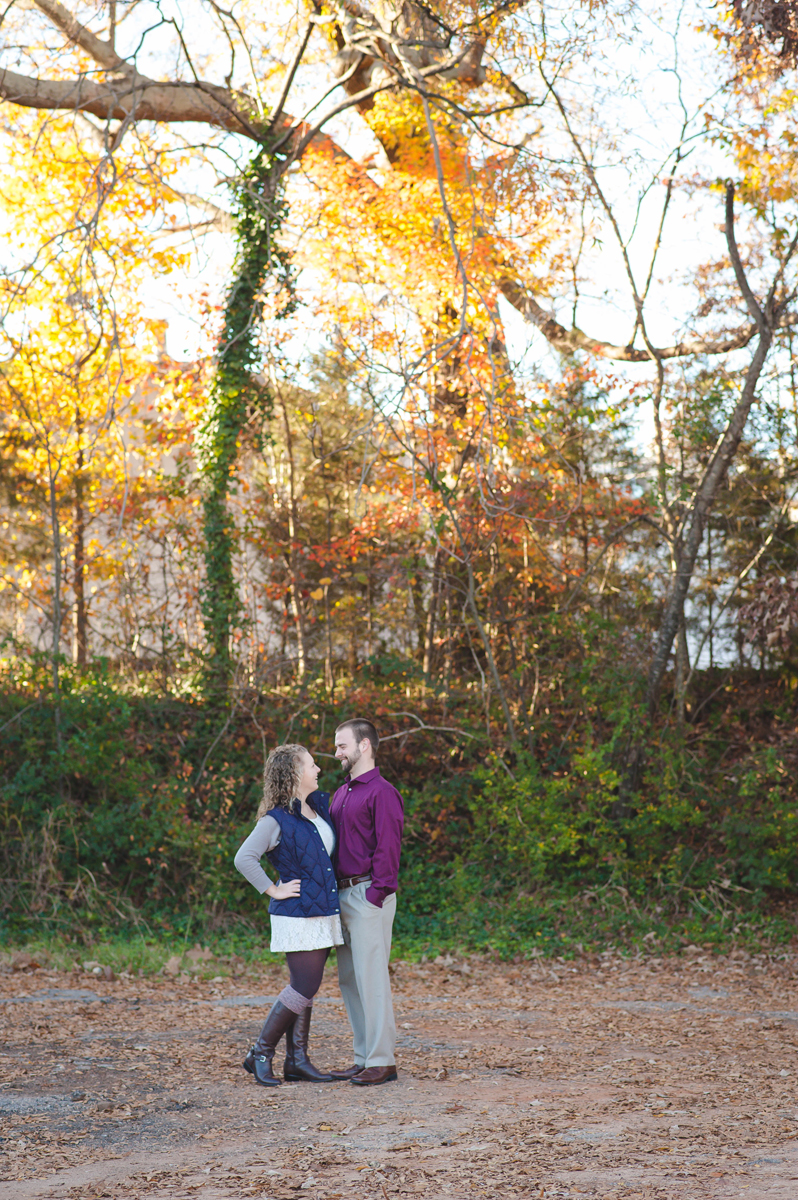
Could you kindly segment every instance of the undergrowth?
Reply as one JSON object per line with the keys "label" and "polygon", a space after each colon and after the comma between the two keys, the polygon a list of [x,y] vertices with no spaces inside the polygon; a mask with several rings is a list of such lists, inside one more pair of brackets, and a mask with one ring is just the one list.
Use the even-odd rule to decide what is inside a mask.
{"label": "undergrowth", "polygon": [[645,770],[624,815],[614,815],[623,765],[621,750],[634,715],[622,676],[602,675],[593,662],[574,664],[564,676],[561,705],[540,715],[528,748],[509,747],[485,727],[485,713],[472,690],[451,686],[445,695],[418,684],[414,695],[378,670],[366,671],[334,705],[320,684],[237,692],[229,708],[214,707],[177,688],[168,693],[122,686],[102,664],[78,675],[65,669],[57,723],[43,662],[15,660],[0,690],[0,944],[26,947],[41,939],[85,959],[98,944],[143,957],[135,970],[197,940],[240,956],[268,961],[265,903],[232,867],[235,851],[252,827],[259,798],[264,751],[280,740],[304,741],[324,767],[320,785],[330,791],[340,782],[331,736],[340,720],[365,712],[383,726],[406,731],[381,746],[380,767],[404,794],[406,813],[395,953],[406,958],[454,951],[507,957],[588,953],[611,945],[624,953],[677,951],[688,944],[774,948],[793,938],[798,870],[798,749],[793,708],[795,697],[776,679],[707,675],[701,721],[680,730],[664,717],[648,740]]}

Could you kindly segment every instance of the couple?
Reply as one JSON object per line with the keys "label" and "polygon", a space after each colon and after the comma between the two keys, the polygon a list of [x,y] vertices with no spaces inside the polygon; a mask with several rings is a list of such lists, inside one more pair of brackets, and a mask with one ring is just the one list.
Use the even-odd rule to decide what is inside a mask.
{"label": "couple", "polygon": [[[271,951],[285,951],[291,981],[280,994],[243,1065],[262,1086],[276,1086],[282,1081],[273,1074],[273,1060],[280,1037],[286,1036],[285,1080],[323,1082],[346,1079],[361,1087],[395,1081],[395,1028],[388,968],[403,823],[403,803],[399,792],[382,777],[374,762],[380,738],[369,720],[353,719],[337,727],[334,751],[348,777],[332,798],[316,789],[320,768],[302,745],[280,745],[269,754],[264,773],[264,796],[258,811],[258,823],[235,856],[235,866],[260,893],[270,895]],[[326,960],[331,947],[336,946],[339,982],[353,1033],[355,1065],[337,1072],[320,1072],[307,1057],[312,1000],[321,985]],[[280,878],[272,884],[259,862],[264,853]]]}

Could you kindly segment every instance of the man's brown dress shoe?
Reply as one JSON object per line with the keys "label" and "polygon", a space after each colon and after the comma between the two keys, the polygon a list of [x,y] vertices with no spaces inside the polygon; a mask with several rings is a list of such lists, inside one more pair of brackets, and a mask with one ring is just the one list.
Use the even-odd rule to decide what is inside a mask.
{"label": "man's brown dress shoe", "polygon": [[361,1070],[358,1074],[351,1078],[351,1082],[356,1085],[362,1086],[377,1085],[397,1080],[397,1074],[395,1065],[388,1066],[377,1066]]}
{"label": "man's brown dress shoe", "polygon": [[339,1071],[330,1071],[329,1074],[336,1080],[350,1080],[365,1069],[362,1065],[354,1064],[354,1065],[346,1069]]}

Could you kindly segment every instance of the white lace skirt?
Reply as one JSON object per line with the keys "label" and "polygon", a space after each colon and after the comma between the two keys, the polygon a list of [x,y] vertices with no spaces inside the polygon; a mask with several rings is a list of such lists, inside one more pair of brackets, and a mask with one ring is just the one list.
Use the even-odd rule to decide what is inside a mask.
{"label": "white lace skirt", "polygon": [[271,933],[270,948],[272,952],[300,951],[318,949],[341,945],[344,941],[340,917],[337,913],[329,916],[320,916],[303,918],[274,915],[270,915]]}

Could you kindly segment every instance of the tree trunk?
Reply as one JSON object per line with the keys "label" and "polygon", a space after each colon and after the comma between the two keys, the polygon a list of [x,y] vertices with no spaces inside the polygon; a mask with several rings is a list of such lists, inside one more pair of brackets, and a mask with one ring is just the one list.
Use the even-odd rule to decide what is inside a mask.
{"label": "tree trunk", "polygon": [[668,598],[647,681],[647,701],[649,716],[653,718],[656,711],[662,682],[675,637],[683,619],[684,607],[709,514],[730,465],[736,455],[755,396],[756,388],[772,342],[772,333],[769,327],[762,327],[753,357],[749,366],[740,398],[717,445],[695,495],[682,541],[682,548]]}
{"label": "tree trunk", "polygon": [[351,680],[354,682],[358,669],[358,646],[356,618],[353,612],[350,626],[349,637],[348,668]]}
{"label": "tree trunk", "polygon": [[367,611],[367,657],[370,658],[374,653],[374,646],[373,639],[374,635],[373,616],[372,571],[372,557],[370,549],[367,560],[367,580],[366,589]]}
{"label": "tree trunk", "polygon": [[710,522],[707,529],[707,562],[708,584],[708,627],[709,661],[710,670],[714,669],[714,609],[713,598],[714,594],[712,552],[712,527]]}
{"label": "tree trunk", "polygon": [[335,680],[334,675],[332,634],[331,625],[331,613],[329,597],[329,585],[324,585],[325,624],[326,628],[325,657],[325,683],[330,700],[334,699]]}
{"label": "tree trunk", "polygon": [[428,609],[424,641],[423,673],[425,682],[428,682],[431,674],[435,632],[436,627],[437,609],[439,602],[441,563],[443,559],[443,550],[437,546],[434,557],[430,597]]}
{"label": "tree trunk", "polygon": [[85,559],[84,456],[81,438],[82,429],[80,415],[77,413],[76,422],[78,441],[78,454],[75,484],[72,590],[74,595],[73,632],[73,663],[79,666],[85,666],[87,659],[87,620],[85,590],[86,563]]}
{"label": "tree trunk", "polygon": [[685,718],[686,690],[690,667],[685,624],[684,616],[681,617],[676,638],[675,655],[675,677],[674,696],[677,722],[680,727],[684,726]]}
{"label": "tree trunk", "polygon": [[290,557],[290,563],[291,581],[289,590],[292,616],[295,628],[297,651],[296,677],[300,682],[305,678],[307,667],[307,658],[306,635],[303,603],[297,577],[296,554],[294,550]]}
{"label": "tree trunk", "polygon": [[514,745],[517,741],[517,735],[507,699],[505,690],[500,677],[488,633],[479,613],[476,601],[476,586],[471,564],[467,560],[466,567],[468,584],[467,599],[467,604],[479,632],[486,658],[490,675],[499,698],[510,743]]}
{"label": "tree trunk", "polygon": [[[53,704],[56,746],[60,764],[61,744],[60,697],[60,648],[62,624],[61,592],[62,578],[61,544],[60,526],[56,490],[56,472],[49,460],[49,502],[54,561],[53,590],[51,675],[53,690]],[[59,769],[59,788],[62,788],[62,777]]]}
{"label": "tree trunk", "polygon": [[[409,607],[412,611],[413,618],[412,623],[408,623],[408,634],[410,634],[411,624],[415,629],[415,637],[416,643],[415,654],[420,656],[423,662],[427,621],[424,610],[421,578],[420,555],[413,555],[413,563],[408,572]],[[414,657],[412,642],[412,638],[408,637],[408,658]]]}
{"label": "tree trunk", "polygon": [[775,302],[776,292],[798,247],[798,233],[782,254],[780,264],[763,307],[756,301],[745,275],[734,235],[734,184],[728,183],[725,197],[725,230],[730,259],[739,289],[757,328],[758,339],[752,360],[748,368],[740,398],[717,445],[697,490],[685,524],[686,532],[681,537],[677,571],[667,602],[659,636],[647,679],[647,697],[649,717],[653,717],[657,707],[661,685],[674,639],[683,617],[684,606],[709,515],[718,491],[737,452],[755,396],[755,392],[773,340],[773,332],[781,320],[786,300]]}
{"label": "tree trunk", "polygon": [[[330,700],[334,699],[335,678],[334,674],[331,611],[329,591],[329,583],[322,584],[324,591],[325,621],[326,638],[325,649],[325,683]],[[323,460],[322,475],[325,496],[326,512],[327,566],[332,562],[332,499],[329,488],[329,479],[327,473],[327,460]]]}
{"label": "tree trunk", "polygon": [[453,638],[451,592],[450,580],[447,573],[444,579],[445,593],[445,631],[444,654],[444,701],[443,712],[445,718],[447,714],[453,667]]}
{"label": "tree trunk", "polygon": [[304,607],[299,576],[297,544],[298,537],[297,506],[293,439],[285,397],[280,393],[280,398],[289,468],[289,491],[288,524],[289,546],[288,561],[290,576],[290,586],[291,608],[295,626],[297,647],[297,679],[301,682],[306,675],[307,663],[307,645]]}

